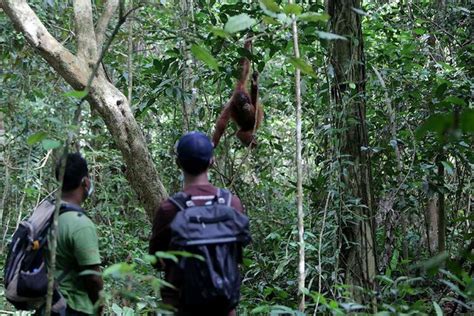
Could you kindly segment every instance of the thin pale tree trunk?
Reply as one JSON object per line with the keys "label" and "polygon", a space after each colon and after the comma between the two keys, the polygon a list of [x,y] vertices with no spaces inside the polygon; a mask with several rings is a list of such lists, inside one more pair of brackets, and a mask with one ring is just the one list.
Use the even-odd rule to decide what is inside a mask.
{"label": "thin pale tree trunk", "polygon": [[[127,23],[128,39],[128,53],[127,68],[128,74],[127,78],[128,78],[127,82],[128,88],[128,94],[127,96],[130,106],[132,106],[132,102],[133,80],[133,23],[133,16],[130,16]],[[133,0],[129,0],[129,9],[130,11],[133,7]]]}
{"label": "thin pale tree trunk", "polygon": [[[378,79],[384,91],[385,100],[389,121],[389,126],[392,145],[394,147],[395,153],[397,172],[397,179],[400,185],[403,181],[403,166],[402,157],[398,141],[397,133],[398,129],[396,119],[396,111],[392,105],[392,102],[389,93],[382,75],[373,65],[372,68]],[[384,248],[386,249],[385,254],[388,258],[391,257],[392,252],[395,245],[393,241],[396,226],[400,227],[403,240],[402,241],[402,250],[403,258],[408,259],[408,246],[406,236],[406,217],[403,211],[399,209],[398,212],[395,210],[388,210],[388,216],[393,218],[388,218],[388,222],[395,224],[390,226],[386,229],[393,228],[388,233],[392,238],[387,238],[386,243]],[[395,188],[389,196],[392,206],[397,198],[398,188]],[[388,247],[391,250],[387,251]],[[395,215],[397,216],[391,216],[391,214]],[[386,263],[389,261],[385,259]]]}
{"label": "thin pale tree trunk", "polygon": [[[305,297],[304,293],[305,285],[305,254],[304,231],[303,191],[303,177],[302,154],[302,113],[301,90],[301,73],[300,69],[296,67],[295,70],[295,89],[296,111],[296,153],[297,175],[297,207],[298,229],[299,254],[298,271],[298,282],[299,304],[299,310],[304,313],[305,307]],[[295,58],[300,58],[297,23],[294,14],[292,17],[293,20],[292,24],[293,42],[294,54]],[[289,3],[294,3],[290,0]]]}
{"label": "thin pale tree trunk", "polygon": [[4,123],[3,114],[4,113],[0,112],[0,150],[1,148],[0,155],[0,163],[4,165],[5,172],[3,184],[3,192],[2,197],[0,201],[0,231],[3,226],[3,221],[4,209],[6,202],[9,190],[9,169],[7,165],[8,159],[8,155],[6,154],[5,141],[5,130]]}
{"label": "thin pale tree trunk", "polygon": [[[195,62],[194,58],[190,55],[189,45],[188,32],[194,32],[194,5],[192,0],[179,0],[180,14],[179,18],[180,18],[182,40],[180,44],[181,53],[184,56],[183,61],[183,66],[184,70],[181,77],[181,87],[183,95],[181,96],[182,100],[181,100],[183,115],[183,132],[187,132],[191,127],[192,122],[191,119],[195,104],[196,96],[196,90],[194,86],[193,69]],[[185,96],[191,91],[191,97],[188,101]],[[193,27],[190,27],[190,23]]]}

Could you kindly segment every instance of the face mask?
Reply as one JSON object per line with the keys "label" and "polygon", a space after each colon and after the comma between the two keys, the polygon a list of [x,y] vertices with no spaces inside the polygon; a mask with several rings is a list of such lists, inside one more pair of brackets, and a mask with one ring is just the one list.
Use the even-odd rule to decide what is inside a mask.
{"label": "face mask", "polygon": [[94,183],[92,179],[90,179],[90,185],[89,189],[87,193],[88,198],[89,197],[93,194],[94,190]]}
{"label": "face mask", "polygon": [[90,185],[89,189],[88,190],[87,192],[86,190],[85,197],[86,198],[87,198],[91,196],[94,190],[94,185],[92,179],[89,179]]}

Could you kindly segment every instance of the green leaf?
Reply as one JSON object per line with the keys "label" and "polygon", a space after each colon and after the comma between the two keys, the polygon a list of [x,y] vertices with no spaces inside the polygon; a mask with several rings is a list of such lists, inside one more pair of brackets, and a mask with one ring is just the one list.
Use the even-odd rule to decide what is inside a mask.
{"label": "green leaf", "polygon": [[279,5],[272,0],[261,0],[259,1],[261,6],[263,5],[264,7],[270,11],[277,13],[281,11]]}
{"label": "green leaf", "polygon": [[318,31],[316,32],[321,39],[330,40],[346,40],[348,39],[343,36],[332,33],[320,31]]}
{"label": "green leaf", "polygon": [[414,33],[418,35],[422,35],[426,33],[426,30],[422,28],[415,28],[414,31]]}
{"label": "green leaf", "polygon": [[242,262],[243,266],[248,267],[250,267],[253,263],[253,261],[251,259],[247,258],[243,258]]}
{"label": "green leaf", "polygon": [[88,93],[88,91],[86,90],[80,91],[74,90],[72,91],[71,91],[64,93],[64,96],[69,97],[78,98],[76,99],[81,99],[85,97]]}
{"label": "green leaf", "polygon": [[434,92],[434,94],[438,99],[442,97],[445,91],[447,90],[449,82],[447,81],[443,81],[437,86]]}
{"label": "green leaf", "polygon": [[80,276],[85,276],[90,275],[101,276],[102,274],[102,273],[95,270],[85,269],[87,270],[83,270],[79,273],[77,274]]}
{"label": "green leaf", "polygon": [[252,18],[247,14],[243,13],[238,15],[230,17],[224,27],[224,30],[229,33],[234,33],[247,29],[256,24],[256,20]]}
{"label": "green leaf", "polygon": [[184,251],[168,251],[168,253],[177,256],[181,256],[187,258],[195,258],[199,260],[203,261],[205,260],[204,257],[200,256],[201,255],[194,254],[190,252]]}
{"label": "green leaf", "polygon": [[178,263],[178,259],[176,255],[168,253],[168,252],[159,251],[155,253],[155,256],[162,259],[168,259],[174,261],[176,263]]}
{"label": "green leaf", "polygon": [[45,150],[55,149],[61,146],[61,142],[57,141],[58,140],[47,139],[43,139],[42,141],[42,145]]}
{"label": "green leaf", "polygon": [[122,309],[115,303],[113,303],[112,307],[112,311],[117,315],[121,315],[122,313]]}
{"label": "green leaf", "polygon": [[28,145],[33,145],[41,141],[47,137],[47,133],[40,131],[28,137],[27,142]]}
{"label": "green leaf", "polygon": [[288,261],[284,260],[282,260],[278,265],[273,275],[273,280],[276,280],[283,272],[285,268],[288,264]]}
{"label": "green leaf", "polygon": [[442,101],[444,102],[456,105],[465,106],[466,104],[464,100],[460,98],[452,96],[450,96],[446,98]]}
{"label": "green leaf", "polygon": [[448,257],[448,255],[445,251],[425,261],[413,265],[413,268],[422,268],[428,270],[433,269],[437,269],[444,264],[444,263]]}
{"label": "green leaf", "polygon": [[474,109],[469,109],[467,110],[466,110],[461,113],[460,122],[460,127],[463,132],[468,133],[474,133]]}
{"label": "green leaf", "polygon": [[277,25],[281,23],[279,22],[273,18],[268,16],[264,16],[263,15],[262,20],[265,24],[273,25]]}
{"label": "green leaf", "polygon": [[146,254],[144,258],[145,262],[147,262],[153,265],[156,264],[157,260],[157,258],[155,256]]}
{"label": "green leaf", "polygon": [[420,139],[424,137],[428,132],[434,132],[440,135],[453,124],[453,118],[452,114],[433,114],[416,130],[415,134],[416,138]]}
{"label": "green leaf", "polygon": [[436,316],[443,316],[443,312],[441,308],[438,304],[437,302],[433,301],[432,302],[434,307],[435,313],[436,311]]}
{"label": "green leaf", "polygon": [[219,66],[217,61],[206,49],[201,47],[196,44],[195,44],[191,46],[191,51],[196,58],[200,60],[206,64],[211,68],[217,71]]}
{"label": "green leaf", "polygon": [[310,66],[307,62],[300,58],[291,57],[290,59],[289,57],[289,62],[294,66],[299,69],[304,73],[309,75],[313,77],[316,77],[316,75],[311,65]]}
{"label": "green leaf", "polygon": [[226,38],[230,37],[229,36],[229,34],[222,29],[220,28],[211,26],[211,27],[208,28],[210,32],[211,32],[215,35],[219,37]]}
{"label": "green leaf", "polygon": [[283,10],[287,15],[294,14],[297,16],[301,14],[303,10],[302,7],[296,4],[292,3],[285,6]]}
{"label": "green leaf", "polygon": [[135,265],[131,265],[126,263],[118,263],[110,266],[103,271],[103,276],[105,277],[111,275],[115,276],[120,277],[133,271]]}
{"label": "green leaf", "polygon": [[326,22],[328,21],[330,17],[329,15],[325,13],[321,13],[307,12],[308,13],[304,13],[299,16],[298,19],[302,21],[313,22]]}
{"label": "green leaf", "polygon": [[443,165],[445,170],[449,175],[453,175],[454,173],[454,167],[451,162],[445,161],[441,161],[442,165]]}
{"label": "green leaf", "polygon": [[251,314],[268,314],[271,309],[271,306],[267,305],[261,305],[251,310]]}

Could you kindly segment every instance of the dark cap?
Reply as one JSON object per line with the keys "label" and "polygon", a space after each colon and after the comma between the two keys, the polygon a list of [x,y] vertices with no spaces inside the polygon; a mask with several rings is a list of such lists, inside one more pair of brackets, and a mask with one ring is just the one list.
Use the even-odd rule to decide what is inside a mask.
{"label": "dark cap", "polygon": [[192,131],[182,136],[179,140],[176,145],[176,153],[179,160],[183,160],[188,161],[197,160],[205,162],[210,162],[213,155],[213,146],[208,136],[201,132],[196,131]]}

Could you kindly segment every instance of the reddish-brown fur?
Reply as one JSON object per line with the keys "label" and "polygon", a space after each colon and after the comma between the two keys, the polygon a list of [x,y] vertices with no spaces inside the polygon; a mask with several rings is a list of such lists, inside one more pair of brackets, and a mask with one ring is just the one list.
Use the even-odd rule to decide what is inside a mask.
{"label": "reddish-brown fur", "polygon": [[[250,61],[244,56],[240,62],[242,69],[241,77],[236,86],[231,98],[222,111],[217,121],[214,133],[212,139],[215,148],[217,146],[221,137],[225,130],[230,119],[232,119],[240,128],[235,135],[247,146],[251,145],[253,148],[257,144],[254,138],[254,133],[260,125],[263,119],[263,108],[258,102],[258,72],[254,71],[252,75],[250,96],[245,85],[247,84],[250,68]],[[250,39],[246,39],[244,46],[245,49],[250,50],[252,44]]]}

